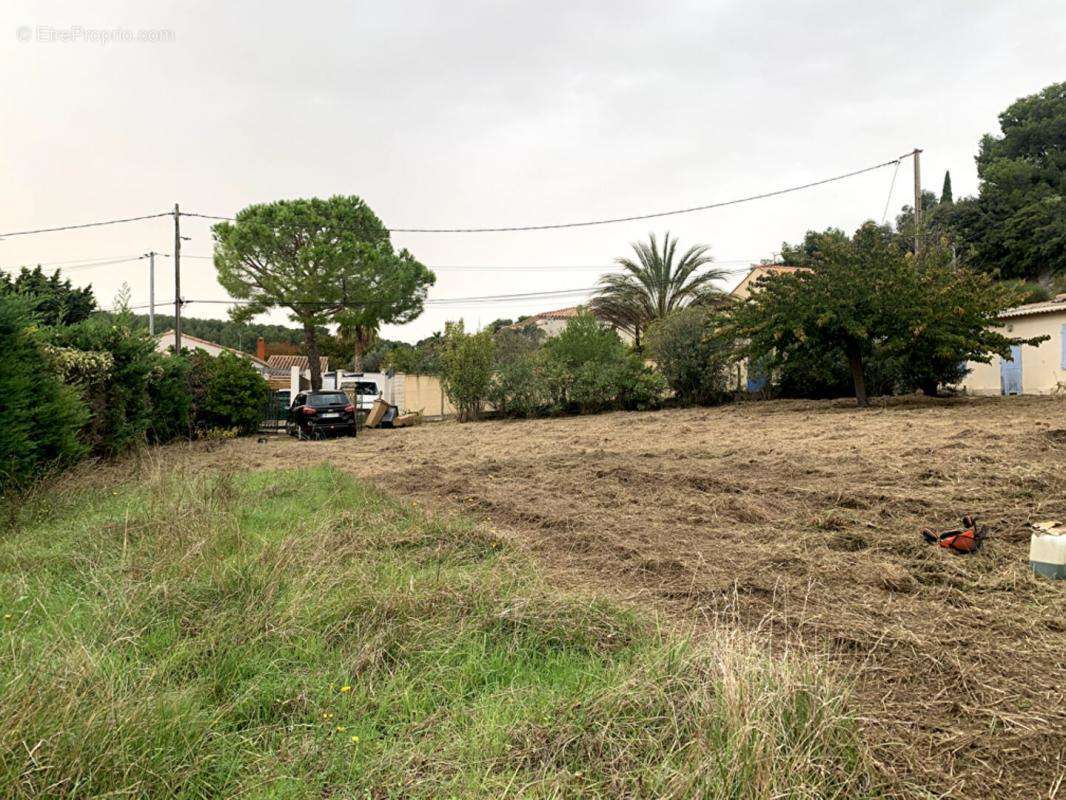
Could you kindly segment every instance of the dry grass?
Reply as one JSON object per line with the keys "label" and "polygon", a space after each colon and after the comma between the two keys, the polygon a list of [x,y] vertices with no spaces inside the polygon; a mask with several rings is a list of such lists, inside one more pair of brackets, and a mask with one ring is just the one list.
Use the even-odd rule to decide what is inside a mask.
{"label": "dry grass", "polygon": [[[1027,566],[1027,521],[1066,517],[1066,402],[1055,397],[939,401],[901,400],[860,413],[844,402],[767,402],[719,408],[531,421],[430,425],[326,443],[239,442],[195,460],[238,469],[323,460],[434,507],[475,513],[538,556],[558,585],[596,587],[633,602],[659,607],[676,625],[714,630],[722,620],[764,637],[778,648],[785,641],[831,657],[851,674],[861,701],[863,724],[891,791],[900,796],[1031,798],[1060,796],[1066,785],[1065,586],[1034,577]],[[969,511],[991,531],[985,551],[975,557],[957,557],[921,542],[920,528],[952,526]]]}

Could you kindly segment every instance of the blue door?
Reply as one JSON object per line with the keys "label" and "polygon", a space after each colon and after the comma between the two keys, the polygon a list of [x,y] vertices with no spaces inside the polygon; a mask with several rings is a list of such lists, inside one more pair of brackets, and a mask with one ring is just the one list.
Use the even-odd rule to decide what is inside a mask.
{"label": "blue door", "polygon": [[1011,360],[1000,359],[1001,391],[1003,395],[1020,395],[1022,391],[1022,354],[1020,344],[1011,347]]}
{"label": "blue door", "polygon": [[764,364],[760,361],[749,361],[748,367],[747,384],[747,392],[752,393],[759,392],[766,388],[769,381],[767,373]]}

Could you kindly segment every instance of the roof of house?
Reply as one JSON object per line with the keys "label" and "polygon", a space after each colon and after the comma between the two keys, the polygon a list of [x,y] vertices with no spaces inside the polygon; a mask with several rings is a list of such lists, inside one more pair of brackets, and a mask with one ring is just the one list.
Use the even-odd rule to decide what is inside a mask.
{"label": "roof of house", "polygon": [[731,295],[736,295],[748,286],[751,282],[764,274],[783,273],[789,273],[802,270],[807,268],[778,264],[759,264],[752,265],[747,273],[735,287],[730,292]]}
{"label": "roof of house", "polygon": [[[268,366],[267,362],[260,359],[256,356],[241,350],[223,345],[182,332],[182,338],[183,348],[187,341],[195,346],[201,346],[205,345],[222,350],[247,359],[264,367]],[[176,334],[173,328],[156,335],[157,342],[161,342],[167,339],[171,339],[171,347]]]}
{"label": "roof of house", "polygon": [[533,315],[517,324],[525,324],[539,320],[570,319],[579,316],[585,308],[582,306],[573,306],[565,308],[543,312]]}
{"label": "roof of house", "polygon": [[1062,312],[1066,311],[1066,293],[1058,295],[1052,300],[1022,305],[1006,310],[999,315],[1000,318],[1014,317],[1053,312]]}
{"label": "roof of house", "polygon": [[[296,366],[302,371],[309,368],[310,363],[308,357],[304,355],[270,355],[267,360],[267,364],[271,370],[281,370],[288,371],[292,366]],[[322,356],[319,359],[321,372],[326,372],[329,370],[328,357]]]}

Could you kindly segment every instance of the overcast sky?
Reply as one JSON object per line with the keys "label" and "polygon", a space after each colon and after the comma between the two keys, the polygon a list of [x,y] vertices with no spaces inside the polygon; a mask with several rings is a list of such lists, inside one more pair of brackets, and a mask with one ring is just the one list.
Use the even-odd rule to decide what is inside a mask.
{"label": "overcast sky", "polygon": [[[636,214],[715,202],[812,181],[879,163],[920,146],[924,187],[937,191],[950,168],[956,197],[977,191],[973,157],[981,134],[998,130],[997,115],[1013,100],[1066,78],[1066,20],[1062,0],[966,1],[907,4],[873,2],[501,3],[26,2],[6,0],[0,8],[0,65],[4,79],[0,156],[0,233],[172,210],[231,215],[247,204],[286,198],[357,194],[391,227],[496,226],[552,223]],[[431,267],[559,267],[555,270],[439,271],[431,299],[591,287],[604,266],[649,232],[671,230],[684,244],[705,243],[729,270],[768,257],[809,229],[836,226],[849,230],[884,211],[893,171],[888,167],[847,181],[759,202],[665,219],[562,231],[491,234],[395,234],[393,240]],[[163,219],[86,230],[0,240],[0,266],[99,259],[173,250],[173,222]],[[385,336],[415,341],[461,315],[470,327],[577,302],[554,300],[428,309],[416,322],[383,330]],[[148,299],[146,264],[130,263],[69,271],[76,283],[91,283],[105,307],[125,281],[136,305]],[[182,293],[189,299],[224,299],[209,258],[183,260]],[[187,256],[211,255],[210,222],[183,219]],[[896,179],[890,218],[913,194],[909,160]],[[162,260],[157,272],[157,301],[173,300],[172,263]],[[117,29],[170,41],[100,41],[100,30]],[[223,317],[225,306],[191,305],[189,316]]]}

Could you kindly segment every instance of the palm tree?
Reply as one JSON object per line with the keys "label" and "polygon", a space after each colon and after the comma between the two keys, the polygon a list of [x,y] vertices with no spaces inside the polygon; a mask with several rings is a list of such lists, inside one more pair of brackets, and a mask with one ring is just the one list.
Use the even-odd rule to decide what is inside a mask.
{"label": "palm tree", "polygon": [[626,270],[621,273],[603,275],[599,281],[600,291],[590,300],[589,307],[596,316],[631,334],[639,348],[641,334],[650,323],[665,316],[674,310],[695,303],[709,303],[721,301],[722,291],[713,283],[727,276],[722,269],[711,269],[695,274],[698,269],[713,262],[706,245],[695,245],[686,250],[675,263],[677,242],[667,231],[660,250],[655,234],[649,234],[649,241],[632,243],[637,260],[621,256],[615,262]]}

